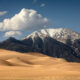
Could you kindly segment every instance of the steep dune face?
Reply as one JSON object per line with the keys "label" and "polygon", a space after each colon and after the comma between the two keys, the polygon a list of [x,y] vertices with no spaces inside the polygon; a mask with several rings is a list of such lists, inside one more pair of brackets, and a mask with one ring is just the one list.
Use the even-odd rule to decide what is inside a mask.
{"label": "steep dune face", "polygon": [[[72,64],[72,65],[75,63],[71,64],[73,63],[68,63],[65,59],[61,58],[55,58],[44,55],[40,53],[26,53],[28,54],[24,53],[24,54],[18,52],[5,50],[1,49],[0,50],[0,66],[3,66],[5,63],[5,66],[21,66],[19,65],[23,66],[27,66],[25,67],[30,66],[34,67],[36,65],[47,66],[45,67],[49,66],[50,66],[50,67],[54,65],[54,66],[59,65],[67,65]],[[78,64],[77,62],[76,64]]]}
{"label": "steep dune face", "polygon": [[[44,65],[46,64],[45,62],[50,60],[50,57],[47,56],[39,53],[28,53],[26,54],[25,52],[24,54],[18,52],[13,52],[13,51],[3,50],[2,49],[0,50],[0,65],[3,66],[5,64],[7,66],[7,65],[10,66],[10,65],[7,64],[11,64],[12,66],[35,66],[35,65],[40,65],[43,64]],[[43,63],[44,63],[44,64]]]}
{"label": "steep dune face", "polygon": [[[54,58],[44,55],[40,53],[26,53],[28,54],[24,53],[24,54],[18,52],[5,50],[0,49],[0,59],[1,63],[5,63],[6,65],[7,63],[10,64],[16,65],[20,65],[20,64],[24,66],[25,64],[25,66],[28,65],[34,66],[35,65],[53,65],[55,63],[60,63],[58,62],[63,63],[61,62],[67,63],[67,61],[63,59],[59,58],[61,59],[55,58]],[[1,66],[2,64],[0,64]]]}
{"label": "steep dune face", "polygon": [[7,61],[3,60],[0,60],[0,66],[11,66],[12,64]]}
{"label": "steep dune face", "polygon": [[38,53],[26,53],[28,54],[24,53],[24,54],[18,52],[5,50],[0,49],[0,80],[18,80],[16,79],[21,80],[72,80],[70,79],[75,80],[79,80],[80,78],[80,63],[70,63],[65,60],[61,58],[54,58]]}

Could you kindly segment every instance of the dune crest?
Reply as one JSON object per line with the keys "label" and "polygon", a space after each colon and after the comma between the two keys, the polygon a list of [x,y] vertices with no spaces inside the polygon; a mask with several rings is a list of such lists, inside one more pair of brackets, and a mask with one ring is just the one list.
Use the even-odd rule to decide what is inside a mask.
{"label": "dune crest", "polygon": [[70,79],[75,80],[80,80],[80,63],[76,63],[68,62],[66,60],[59,58],[54,58],[38,53],[28,53],[24,54],[26,53],[23,54],[18,52],[5,50],[1,49],[0,50],[0,72],[1,70],[0,76],[0,80],[17,80],[15,79],[22,80],[20,79],[25,80],[72,80]]}

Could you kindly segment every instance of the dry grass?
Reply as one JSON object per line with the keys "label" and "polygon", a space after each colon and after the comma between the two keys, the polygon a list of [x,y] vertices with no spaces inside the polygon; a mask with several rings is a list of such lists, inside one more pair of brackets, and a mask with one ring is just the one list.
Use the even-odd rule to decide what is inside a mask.
{"label": "dry grass", "polygon": [[24,54],[12,51],[4,50],[0,49],[0,80],[80,80],[80,63],[71,63],[67,62],[63,59],[52,58],[44,55],[42,55],[38,53],[30,53]]}

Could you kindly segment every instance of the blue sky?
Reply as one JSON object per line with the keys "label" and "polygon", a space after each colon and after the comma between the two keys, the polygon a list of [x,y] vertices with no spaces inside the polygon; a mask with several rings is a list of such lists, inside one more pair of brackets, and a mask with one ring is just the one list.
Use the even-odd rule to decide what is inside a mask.
{"label": "blue sky", "polygon": [[[44,17],[42,18],[46,17],[50,22],[52,24],[48,27],[55,28],[61,27],[66,28],[68,28],[75,31],[80,33],[80,0],[0,0],[0,12],[2,12],[6,11],[6,12],[5,14],[0,16],[0,22],[3,22],[4,19],[11,18],[16,14],[18,14],[23,8],[28,9],[32,9],[38,12],[36,13],[39,14],[40,14]],[[3,31],[0,30],[0,36],[1,36],[0,40],[4,40],[6,38],[4,37],[3,36],[6,31],[7,30]],[[27,29],[20,38],[31,32],[31,31]],[[22,30],[21,32],[23,32]]]}

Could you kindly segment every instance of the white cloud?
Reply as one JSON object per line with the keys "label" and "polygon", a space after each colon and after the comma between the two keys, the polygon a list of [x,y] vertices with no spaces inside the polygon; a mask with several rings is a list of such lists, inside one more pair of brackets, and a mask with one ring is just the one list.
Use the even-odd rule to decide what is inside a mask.
{"label": "white cloud", "polygon": [[10,32],[6,32],[4,35],[4,37],[10,37],[21,36],[23,34],[21,32],[17,31],[8,31]]}
{"label": "white cloud", "polygon": [[41,7],[45,7],[46,6],[43,2],[40,6]]}
{"label": "white cloud", "polygon": [[31,30],[35,30],[40,29],[45,27],[43,26],[48,26],[49,22],[50,21],[46,18],[42,17],[42,15],[37,13],[37,11],[31,9],[27,9],[23,8],[18,14],[14,14],[16,15],[9,19],[4,19],[3,22],[0,22],[0,31],[4,31],[11,30],[9,31],[13,30],[11,31],[15,30],[19,31],[22,30],[20,31],[24,30],[23,31]]}
{"label": "white cloud", "polygon": [[1,11],[0,14],[0,16],[2,16],[6,14],[8,12],[6,11]]}

